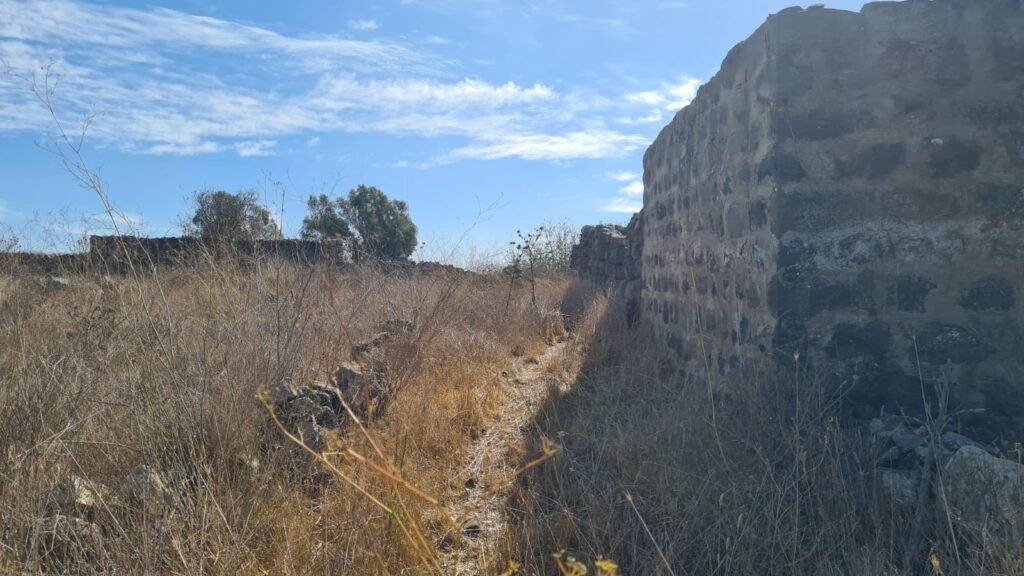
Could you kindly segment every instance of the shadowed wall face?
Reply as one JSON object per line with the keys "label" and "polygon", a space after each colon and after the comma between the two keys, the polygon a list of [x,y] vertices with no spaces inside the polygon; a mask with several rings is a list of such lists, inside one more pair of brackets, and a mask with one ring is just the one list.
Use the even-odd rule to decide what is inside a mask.
{"label": "shadowed wall face", "polygon": [[1020,0],[964,1],[871,3],[858,13],[819,8],[783,10],[727,55],[721,70],[661,133],[645,155],[645,195],[642,216],[642,309],[665,353],[685,370],[702,375],[701,333],[718,387],[761,364],[792,365],[796,354],[843,397],[849,414],[866,417],[884,412],[922,414],[924,396],[931,404],[937,391],[948,390],[951,409],[963,410],[959,421],[979,438],[1024,439],[1024,188],[1024,4]]}

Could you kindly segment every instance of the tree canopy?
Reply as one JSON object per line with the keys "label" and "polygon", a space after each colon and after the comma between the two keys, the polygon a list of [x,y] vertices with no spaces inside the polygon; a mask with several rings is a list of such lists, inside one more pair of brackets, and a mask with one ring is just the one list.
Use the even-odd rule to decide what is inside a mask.
{"label": "tree canopy", "polygon": [[353,233],[345,215],[346,203],[345,199],[339,198],[332,200],[325,194],[317,196],[310,196],[307,202],[307,214],[303,221],[300,236],[305,239],[345,238],[353,237]]}
{"label": "tree canopy", "polygon": [[389,199],[385,193],[373,186],[360,185],[348,193],[347,197],[331,200],[327,195],[311,196],[307,202],[308,212],[303,224],[301,235],[305,238],[323,238],[354,237],[357,243],[357,250],[382,259],[395,260],[407,259],[415,251],[417,244],[417,228],[410,218],[407,204],[402,201]]}
{"label": "tree canopy", "polygon": [[207,242],[215,243],[236,242],[242,240],[281,238],[281,232],[268,210],[259,204],[257,196],[254,191],[242,190],[233,194],[225,191],[207,189],[198,191],[193,196],[195,210],[190,222],[185,225],[186,233],[203,238]]}

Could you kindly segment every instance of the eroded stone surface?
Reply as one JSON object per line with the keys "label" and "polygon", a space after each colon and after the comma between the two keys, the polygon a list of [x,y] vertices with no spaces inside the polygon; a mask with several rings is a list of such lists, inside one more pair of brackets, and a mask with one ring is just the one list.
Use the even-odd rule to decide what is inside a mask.
{"label": "eroded stone surface", "polygon": [[998,458],[975,446],[967,445],[956,452],[946,466],[944,480],[951,512],[958,521],[964,523],[972,533],[986,537],[989,541],[989,546],[999,546],[1001,552],[1016,552],[1018,544],[1024,536],[1024,467],[1013,461]]}
{"label": "eroded stone surface", "polygon": [[[664,352],[688,373],[701,374],[705,366],[699,339],[702,333],[715,379],[722,388],[762,366],[789,367],[797,356],[845,400],[845,413],[867,419],[883,412],[922,416],[924,401],[945,390],[968,435],[984,440],[1024,439],[1024,307],[1017,292],[1024,279],[1024,7],[1018,0],[971,2],[938,0],[870,3],[860,11],[790,9],[771,17],[748,39],[731,50],[718,73],[661,132],[644,157],[644,207],[632,232],[613,242],[612,253],[577,255],[590,272],[616,282],[630,265],[592,266],[617,259],[625,244],[640,252],[641,308]],[[600,243],[583,241],[580,252],[600,250]]]}

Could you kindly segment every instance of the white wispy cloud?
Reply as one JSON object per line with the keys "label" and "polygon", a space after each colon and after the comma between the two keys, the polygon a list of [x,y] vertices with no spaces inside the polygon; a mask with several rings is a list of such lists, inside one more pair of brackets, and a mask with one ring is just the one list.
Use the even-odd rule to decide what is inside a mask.
{"label": "white wispy cloud", "polygon": [[640,116],[629,116],[620,118],[619,122],[626,125],[645,124],[651,124],[661,122],[663,121],[663,116],[661,111],[657,109],[646,115]]}
{"label": "white wispy cloud", "polygon": [[347,21],[347,27],[352,30],[361,31],[373,31],[378,29],[379,25],[376,21],[371,19],[367,20],[361,19]]}
{"label": "white wispy cloud", "polygon": [[624,194],[628,196],[642,196],[644,191],[644,187],[643,182],[639,181],[635,181],[619,189],[619,191]]}
{"label": "white wispy cloud", "polygon": [[181,155],[232,153],[247,157],[275,154],[282,139],[295,135],[312,147],[322,133],[355,132],[459,138],[463,141],[426,159],[407,160],[409,166],[422,167],[468,159],[491,160],[505,158],[548,161],[618,157],[646,146],[651,136],[608,127],[622,116],[654,123],[651,108],[658,112],[691,97],[699,82],[685,77],[680,83],[623,95],[563,92],[542,83],[494,82],[455,74],[462,65],[386,40],[355,40],[338,36],[293,36],[254,26],[162,8],[143,9],[114,7],[71,0],[0,0],[0,59],[16,76],[0,74],[0,132],[41,131],[53,126],[47,112],[26,88],[25,77],[40,77],[40,66],[50,62],[60,79],[54,102],[67,121],[98,111],[89,138],[131,153]]}
{"label": "white wispy cloud", "polygon": [[[634,92],[626,95],[624,99],[628,102],[674,112],[686,106],[695,98],[702,81],[691,77],[681,77],[677,83],[666,85],[659,89]],[[660,119],[660,112],[658,118]]]}
{"label": "white wispy cloud", "polygon": [[637,173],[633,172],[623,171],[618,171],[609,175],[610,178],[616,181],[621,182],[627,182],[637,180],[642,177],[642,174]]}
{"label": "white wispy cloud", "polygon": [[630,200],[632,199],[617,197],[603,207],[603,211],[613,213],[630,214],[638,212],[642,209],[642,202],[639,200]]}
{"label": "white wispy cloud", "polygon": [[494,142],[484,142],[454,150],[446,158],[450,160],[467,158],[491,160],[513,157],[528,160],[566,160],[582,158],[604,158],[618,156],[634,150],[647,143],[647,139],[639,136],[631,136],[603,130],[573,132],[562,135],[541,134],[509,135]]}
{"label": "white wispy cloud", "polygon": [[275,140],[260,140],[256,141],[248,141],[238,142],[233,145],[239,156],[245,157],[264,156],[269,156],[274,154],[273,148],[278,144]]}
{"label": "white wispy cloud", "polygon": [[223,52],[262,52],[273,57],[288,56],[298,59],[293,63],[318,69],[329,69],[332,65],[342,64],[370,69],[382,66],[392,68],[423,59],[420,55],[398,44],[382,42],[360,41],[333,36],[315,36],[303,37],[287,36],[262,28],[210,17],[193,15],[171,9],[157,8],[146,10],[95,5],[71,0],[0,0],[0,37],[14,40],[40,42],[63,48],[105,47],[135,50],[146,48],[173,51],[182,47]]}
{"label": "white wispy cloud", "polygon": [[467,79],[453,83],[444,83],[426,79],[376,80],[365,82],[351,75],[338,77],[324,78],[313,91],[316,95],[311,101],[317,108],[342,110],[354,108],[375,109],[394,109],[428,111],[440,111],[462,108],[495,109],[518,104],[524,104],[552,98],[555,92],[549,87],[538,84],[528,87],[521,87],[511,81],[498,86],[477,80]]}
{"label": "white wispy cloud", "polygon": [[613,199],[602,207],[602,211],[616,213],[631,213],[639,211],[642,207],[642,199],[644,191],[644,185],[642,179],[642,174],[624,171],[618,171],[608,175],[610,179],[619,182],[626,182],[624,186],[620,187]]}

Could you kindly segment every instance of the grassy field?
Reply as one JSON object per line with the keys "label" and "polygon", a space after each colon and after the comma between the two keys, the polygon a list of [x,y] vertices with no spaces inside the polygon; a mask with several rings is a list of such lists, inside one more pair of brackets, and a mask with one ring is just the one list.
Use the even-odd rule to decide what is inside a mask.
{"label": "grassy field", "polygon": [[[404,482],[441,503],[452,489],[450,474],[494,407],[502,371],[519,355],[543,350],[565,282],[538,281],[536,308],[525,285],[510,291],[508,278],[455,272],[387,273],[368,265],[341,272],[275,262],[211,263],[135,276],[106,276],[99,272],[51,278],[9,268],[0,277],[0,487],[0,571],[33,573],[41,571],[204,574],[343,574],[429,573],[439,554],[433,543],[451,529],[431,502],[416,495]],[[334,473],[284,438],[256,393],[279,382],[326,382],[341,362],[352,359],[351,347],[395,319],[413,323],[412,331],[386,344],[390,398],[386,413],[368,423],[366,435],[350,425],[326,448]],[[101,529],[98,546],[90,532],[72,534],[73,545],[53,537],[43,517],[57,484],[79,478],[95,500],[82,515]],[[143,465],[172,487],[173,497],[159,506],[132,506],[129,477]]]}
{"label": "grassy field", "polygon": [[[592,286],[565,279],[538,279],[535,306],[529,282],[510,287],[508,276],[436,268],[395,271],[364,264],[341,271],[268,260],[210,260],[203,264],[116,277],[93,271],[55,277],[8,265],[0,281],[0,572],[19,574],[514,574],[1024,574],[1019,555],[995,555],[949,538],[942,514],[915,519],[915,507],[890,499],[875,468],[878,447],[863,429],[840,427],[816,379],[795,366],[785,375],[762,370],[743,382],[717,383],[700,374],[686,379],[656,358],[648,330],[627,326],[622,311]],[[375,417],[329,431],[320,453],[291,442],[262,401],[283,381],[298,385],[329,382],[340,365],[359,356],[352,349],[397,320],[410,327],[381,345],[388,392]],[[511,487],[500,493],[500,531],[472,549],[472,564],[456,557],[472,527],[449,511],[495,500],[488,491],[467,498],[466,462],[505,457],[487,483]],[[491,446],[491,426],[519,439]]]}

